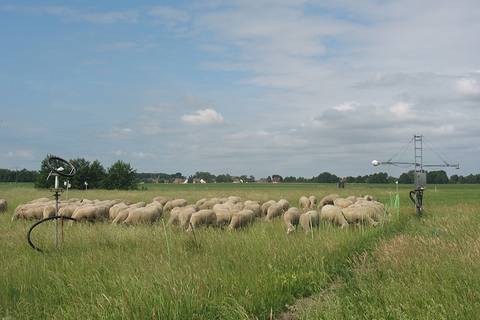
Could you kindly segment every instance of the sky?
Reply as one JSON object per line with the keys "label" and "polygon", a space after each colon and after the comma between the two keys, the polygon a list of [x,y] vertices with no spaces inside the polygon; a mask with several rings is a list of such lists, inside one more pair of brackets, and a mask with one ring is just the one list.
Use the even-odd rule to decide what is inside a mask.
{"label": "sky", "polygon": [[0,167],[38,169],[41,160],[49,153],[66,158],[98,159],[107,167],[117,160],[127,161],[140,172],[181,172],[186,175],[199,171],[261,177],[273,174],[311,177],[327,170],[340,176],[366,174],[383,171],[397,176],[408,169],[395,167],[372,167],[371,160],[413,161],[413,146],[405,146],[415,133],[426,136],[425,163],[442,163],[442,159],[460,164],[460,170],[448,169],[448,174],[480,173],[480,3],[476,0],[443,1],[439,0],[358,1],[348,0],[305,1],[301,0],[111,1],[0,1]]}

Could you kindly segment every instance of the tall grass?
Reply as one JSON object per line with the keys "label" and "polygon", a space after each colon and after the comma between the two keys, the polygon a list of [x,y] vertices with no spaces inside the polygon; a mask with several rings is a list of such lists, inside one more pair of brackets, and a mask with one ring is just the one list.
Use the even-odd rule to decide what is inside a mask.
{"label": "tall grass", "polygon": [[335,289],[316,298],[299,313],[300,319],[478,319],[480,312],[480,239],[478,235],[480,227],[480,193],[477,185],[467,188],[448,188],[436,193],[429,191],[427,213],[423,219],[412,219],[406,224],[404,232],[390,239],[381,240],[371,254],[367,253],[352,262],[351,272],[343,278]]}
{"label": "tall grass", "polygon": [[[250,228],[236,232],[217,229],[201,229],[194,235],[166,226],[161,222],[151,226],[122,227],[105,224],[74,224],[66,227],[64,248],[58,251],[53,248],[53,223],[40,226],[34,236],[38,244],[50,250],[42,256],[26,246],[25,235],[31,222],[20,221],[10,222],[9,218],[15,205],[37,197],[48,195],[46,191],[35,190],[28,186],[0,185],[0,197],[7,199],[11,204],[8,214],[0,216],[0,316],[27,319],[33,318],[70,319],[86,318],[218,319],[267,318],[271,312],[277,314],[299,297],[311,295],[327,287],[333,278],[349,275],[350,259],[359,253],[374,247],[378,240],[399,233],[408,221],[407,207],[402,211],[400,218],[380,228],[352,228],[344,231],[326,224],[308,236],[300,232],[287,236],[280,220],[270,223],[257,222]],[[72,191],[69,196],[105,199],[149,200],[160,194],[186,198],[189,202],[203,197],[237,195],[243,198],[263,200],[286,198],[294,204],[300,195],[307,194],[324,195],[338,190],[326,185],[223,185],[165,186],[149,186],[147,191]],[[366,186],[351,186],[349,190],[341,190],[342,194],[373,194],[386,201],[389,189]],[[406,196],[401,199],[406,204]]]}

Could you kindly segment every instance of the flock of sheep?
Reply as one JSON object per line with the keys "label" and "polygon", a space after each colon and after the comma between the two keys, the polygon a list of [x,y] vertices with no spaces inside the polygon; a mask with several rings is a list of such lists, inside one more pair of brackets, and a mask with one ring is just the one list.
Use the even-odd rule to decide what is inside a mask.
{"label": "flock of sheep", "polygon": [[[206,198],[199,200],[194,204],[188,204],[185,199],[171,199],[163,196],[155,197],[151,203],[139,202],[135,203],[119,200],[103,200],[73,199],[62,201],[59,205],[58,215],[74,218],[78,221],[109,221],[113,224],[119,224],[130,225],[142,223],[153,223],[163,217],[168,217],[168,224],[177,226],[190,232],[201,226],[227,227],[232,230],[248,226],[258,220],[271,221],[282,216],[288,233],[294,232],[299,224],[306,233],[319,226],[320,221],[326,221],[344,228],[352,224],[362,223],[375,226],[384,219],[386,211],[383,204],[374,200],[371,196],[358,197],[354,196],[343,198],[336,194],[330,194],[318,201],[315,196],[307,197],[303,196],[299,199],[298,207],[292,207],[286,199],[272,200],[262,203],[250,200],[243,201],[240,197],[234,196],[223,198]],[[12,219],[41,219],[50,217],[56,214],[55,202],[47,198],[40,198],[18,206],[15,210]],[[3,204],[0,200],[0,211]]]}

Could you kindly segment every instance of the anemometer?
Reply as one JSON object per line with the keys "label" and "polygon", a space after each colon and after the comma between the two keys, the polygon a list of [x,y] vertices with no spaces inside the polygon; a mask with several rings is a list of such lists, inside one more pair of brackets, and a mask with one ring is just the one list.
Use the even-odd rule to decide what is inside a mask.
{"label": "anemometer", "polygon": [[69,162],[59,157],[51,156],[47,160],[47,166],[50,171],[49,175],[47,177],[47,181],[52,175],[54,178],[54,187],[50,190],[54,192],[55,204],[55,216],[45,218],[37,222],[31,226],[27,234],[27,240],[30,246],[37,251],[42,252],[42,250],[34,245],[31,239],[31,233],[33,229],[42,223],[52,220],[55,220],[55,248],[60,248],[63,242],[63,221],[66,219],[76,221],[74,218],[58,215],[59,207],[59,202],[60,196],[63,191],[64,190],[60,187],[59,176],[70,178],[76,174],[76,168]]}
{"label": "anemometer", "polygon": [[443,163],[441,164],[423,164],[424,144],[424,137],[421,135],[414,135],[408,144],[409,146],[413,141],[414,151],[414,162],[405,162],[391,161],[398,153],[386,161],[382,161],[374,160],[371,162],[373,166],[387,165],[402,166],[400,165],[414,166],[414,190],[409,192],[409,197],[414,204],[416,209],[416,214],[420,216],[423,214],[423,193],[427,184],[427,174],[424,168],[441,168],[452,167],[459,170],[459,164],[451,164],[446,161],[437,153],[437,154],[441,159]]}

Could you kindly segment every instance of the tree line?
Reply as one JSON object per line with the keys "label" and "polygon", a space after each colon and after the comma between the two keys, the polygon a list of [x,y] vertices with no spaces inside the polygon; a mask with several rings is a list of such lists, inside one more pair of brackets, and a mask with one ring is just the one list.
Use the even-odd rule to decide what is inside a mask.
{"label": "tree line", "polygon": [[[73,189],[96,189],[100,188],[109,189],[121,189],[128,190],[137,188],[138,180],[136,176],[136,172],[131,165],[120,160],[114,163],[106,170],[98,159],[91,162],[82,158],[78,158],[69,160],[76,169],[76,174],[70,178],[60,177],[62,187],[68,182]],[[54,185],[54,178],[47,179],[50,173],[50,170],[47,163],[48,155],[41,163],[41,167],[35,179],[35,187],[40,188],[52,188]]]}
{"label": "tree line", "polygon": [[[329,172],[324,172],[310,178],[290,176],[283,176],[275,174],[257,180],[253,175],[244,175],[236,176],[225,173],[216,175],[206,171],[198,171],[192,175],[186,176],[179,172],[171,174],[163,173],[139,173],[128,163],[119,160],[106,169],[98,160],[91,161],[81,158],[69,160],[77,169],[77,174],[68,181],[73,189],[95,189],[99,188],[112,189],[136,189],[140,182],[153,183],[180,183],[186,181],[190,183],[203,181],[209,183],[228,183],[241,182],[245,183],[260,182],[270,183],[274,182],[281,183],[336,183],[343,179],[348,183],[376,183],[381,184],[394,183],[398,180],[399,184],[414,184],[414,170],[404,173],[397,178],[389,175],[385,171],[361,176],[348,176],[343,178]],[[41,163],[40,171],[23,169],[19,170],[0,169],[0,182],[34,182],[37,188],[53,188],[54,179],[47,179],[50,172],[47,165],[48,156]],[[444,170],[427,172],[427,183],[432,184],[480,184],[480,174],[471,174],[464,176],[455,174],[449,177]],[[62,178],[62,184],[67,180]]]}

